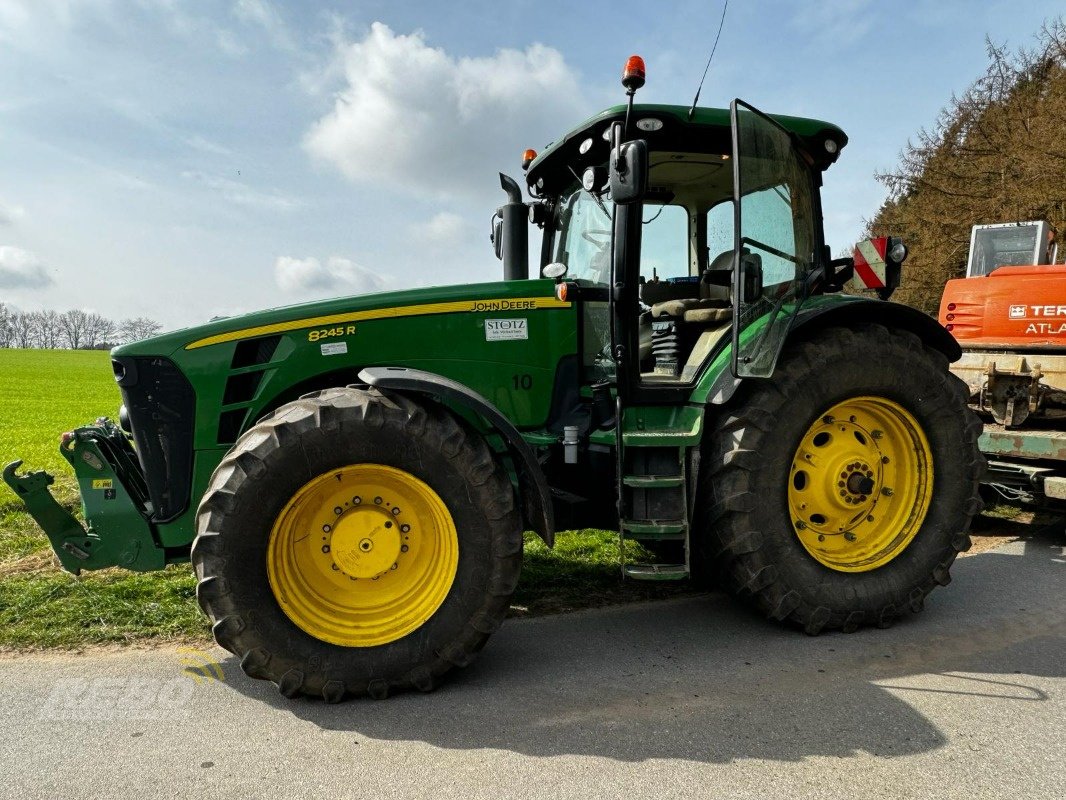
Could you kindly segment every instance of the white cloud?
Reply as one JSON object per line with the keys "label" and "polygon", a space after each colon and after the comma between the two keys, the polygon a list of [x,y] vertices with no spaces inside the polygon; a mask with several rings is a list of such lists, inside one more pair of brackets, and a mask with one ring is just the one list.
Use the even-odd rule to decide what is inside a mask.
{"label": "white cloud", "polygon": [[335,256],[328,258],[324,264],[313,256],[301,259],[285,256],[276,258],[274,271],[277,285],[284,292],[299,295],[321,297],[340,294],[364,294],[382,291],[386,285],[386,278],[347,259]]}
{"label": "white cloud", "polygon": [[53,284],[53,280],[47,272],[43,263],[34,253],[12,246],[0,246],[0,289],[38,289],[45,288]]}
{"label": "white cloud", "polygon": [[462,243],[469,232],[470,227],[468,221],[459,215],[451,212],[444,211],[438,213],[424,223],[413,225],[411,229],[414,238],[426,245],[433,247],[454,247]]}
{"label": "white cloud", "polygon": [[197,171],[184,171],[182,177],[194,181],[219,194],[228,201],[234,204],[253,208],[280,211],[288,211],[299,207],[302,203],[273,190],[266,191],[255,189],[240,181],[208,175]]}
{"label": "white cloud", "polygon": [[553,133],[585,117],[577,78],[558,50],[536,43],[521,51],[503,48],[490,57],[457,57],[427,45],[423,34],[397,35],[383,23],[374,23],[364,40],[337,46],[345,83],[331,111],[316,122],[307,133],[303,145],[312,156],[334,166],[353,181],[379,183],[419,192],[484,191],[495,170],[516,171],[521,153],[526,147],[542,145]]}
{"label": "white cloud", "polygon": [[11,225],[21,219],[24,215],[24,209],[20,206],[9,204],[0,199],[0,226]]}

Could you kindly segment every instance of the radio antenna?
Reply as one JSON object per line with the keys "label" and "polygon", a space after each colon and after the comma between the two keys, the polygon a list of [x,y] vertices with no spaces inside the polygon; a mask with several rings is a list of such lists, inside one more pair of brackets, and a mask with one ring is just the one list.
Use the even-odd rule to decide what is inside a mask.
{"label": "radio antenna", "polygon": [[729,0],[725,0],[718,30],[707,62],[687,118],[691,121],[695,111],[703,84],[716,49],[723,27]]}

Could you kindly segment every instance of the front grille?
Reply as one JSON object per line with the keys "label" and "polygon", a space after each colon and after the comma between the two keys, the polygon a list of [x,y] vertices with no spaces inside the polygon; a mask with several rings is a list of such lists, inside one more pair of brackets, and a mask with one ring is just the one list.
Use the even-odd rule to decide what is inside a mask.
{"label": "front grille", "polygon": [[189,505],[192,478],[195,395],[187,379],[169,359],[158,357],[121,357],[114,361],[115,372],[129,417],[132,433],[154,511],[153,519],[158,522],[167,522],[182,514]]}

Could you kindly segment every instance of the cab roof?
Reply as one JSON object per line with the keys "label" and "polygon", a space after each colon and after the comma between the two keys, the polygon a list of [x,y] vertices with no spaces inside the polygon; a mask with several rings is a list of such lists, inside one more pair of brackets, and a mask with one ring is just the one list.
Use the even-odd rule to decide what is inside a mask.
{"label": "cab roof", "polygon": [[[652,150],[664,150],[729,154],[731,150],[730,109],[698,107],[689,120],[689,107],[676,105],[634,104],[632,113],[630,136],[644,138]],[[590,118],[547,146],[531,163],[526,174],[526,181],[533,195],[551,194],[560,191],[575,179],[571,169],[579,175],[586,166],[606,162],[610,146],[605,136],[613,122],[625,120],[627,106],[623,104],[609,108]],[[824,171],[835,162],[849,138],[839,127],[821,120],[781,115],[769,115],[773,120],[798,137],[818,168]],[[656,130],[643,130],[638,123],[647,119],[658,120],[662,125]],[[836,143],[836,149],[831,154],[825,147],[826,139]],[[586,140],[592,140],[583,154],[580,149]]]}

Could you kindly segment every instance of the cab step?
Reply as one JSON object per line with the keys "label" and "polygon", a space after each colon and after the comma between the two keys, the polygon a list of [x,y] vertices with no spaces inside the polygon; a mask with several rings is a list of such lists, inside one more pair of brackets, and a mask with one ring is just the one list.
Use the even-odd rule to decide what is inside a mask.
{"label": "cab step", "polygon": [[683,580],[689,576],[689,568],[684,564],[627,564],[623,566],[624,576],[637,580],[652,581],[662,581]]}
{"label": "cab step", "polygon": [[669,488],[680,487],[684,481],[684,477],[680,475],[628,475],[623,477],[623,482],[625,486],[632,488],[650,489],[655,488]]}
{"label": "cab step", "polygon": [[655,539],[660,540],[685,539],[686,523],[682,520],[621,520],[621,528],[625,539]]}

